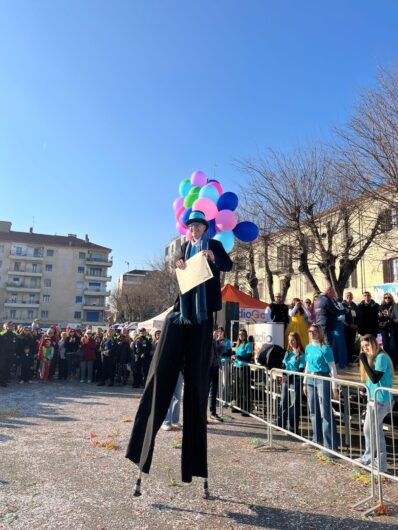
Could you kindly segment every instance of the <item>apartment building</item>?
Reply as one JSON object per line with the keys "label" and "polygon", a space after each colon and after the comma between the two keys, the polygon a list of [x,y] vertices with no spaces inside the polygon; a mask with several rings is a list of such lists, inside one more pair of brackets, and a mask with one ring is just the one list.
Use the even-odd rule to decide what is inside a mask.
{"label": "apartment building", "polygon": [[165,248],[165,260],[171,267],[175,267],[175,263],[179,254],[180,254],[181,248],[186,239],[185,236],[179,235],[173,239]]}
{"label": "apartment building", "polygon": [[37,317],[43,327],[55,323],[64,326],[72,324],[105,326],[106,297],[110,294],[107,285],[111,278],[108,273],[113,262],[109,259],[110,249],[90,242],[88,238],[80,239],[75,235],[57,236],[27,232],[11,231],[11,222],[0,221],[0,321],[12,320],[18,323],[29,323]]}
{"label": "apartment building", "polygon": [[147,270],[139,269],[134,269],[124,273],[118,277],[117,284],[117,288],[119,292],[123,292],[127,287],[141,283],[145,278],[151,271]]}

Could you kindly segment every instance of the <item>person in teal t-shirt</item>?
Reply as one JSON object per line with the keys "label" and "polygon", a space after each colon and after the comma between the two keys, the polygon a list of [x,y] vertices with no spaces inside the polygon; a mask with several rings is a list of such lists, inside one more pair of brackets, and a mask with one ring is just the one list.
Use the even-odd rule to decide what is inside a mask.
{"label": "person in teal t-shirt", "polygon": [[[387,353],[380,349],[373,335],[368,334],[363,336],[361,340],[360,364],[361,380],[365,383],[369,390],[371,403],[368,403],[364,427],[365,445],[365,453],[356,461],[364,465],[370,465],[373,456],[371,453],[371,416],[373,415],[374,432],[378,434],[380,451],[379,458],[374,460],[374,466],[383,472],[387,471],[387,456],[386,443],[383,428],[383,421],[385,417],[392,409],[393,404],[391,400],[391,393],[387,390],[382,390],[377,393],[375,402],[375,392],[378,387],[392,388],[393,384],[393,366],[390,358]],[[373,448],[375,451],[376,445],[376,440],[374,440]],[[376,422],[375,407],[377,407],[377,420]]]}
{"label": "person in teal t-shirt", "polygon": [[242,415],[248,415],[251,411],[250,409],[251,405],[250,370],[249,364],[252,360],[253,352],[253,346],[248,340],[247,330],[241,329],[239,332],[239,336],[234,356],[234,366],[235,382],[235,389],[236,393],[235,400],[238,406],[241,410]]}
{"label": "person in teal t-shirt", "polygon": [[[281,401],[279,410],[278,425],[294,433],[298,434],[299,430],[300,414],[301,382],[301,377],[293,374],[286,374],[282,379]],[[299,372],[303,372],[305,367],[305,360],[304,349],[300,339],[300,335],[296,332],[290,332],[288,336],[288,341],[287,350],[283,359],[282,364],[287,371]]]}

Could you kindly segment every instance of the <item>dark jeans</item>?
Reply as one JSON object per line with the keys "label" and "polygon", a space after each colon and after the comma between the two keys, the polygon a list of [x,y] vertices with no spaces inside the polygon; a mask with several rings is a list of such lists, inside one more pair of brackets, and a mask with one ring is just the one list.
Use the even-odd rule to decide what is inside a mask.
{"label": "dark jeans", "polygon": [[32,379],[33,375],[33,369],[34,361],[33,354],[27,354],[23,353],[21,356],[20,360],[21,364],[21,381],[27,382]]}
{"label": "dark jeans", "polygon": [[394,334],[392,329],[388,329],[390,330],[383,330],[381,331],[383,347],[384,351],[386,351],[389,355],[393,363],[394,367],[396,367],[398,363],[396,348],[396,346],[394,338]]}
{"label": "dark jeans", "polygon": [[293,375],[286,376],[287,380],[282,383],[281,400],[278,421],[278,425],[281,427],[297,434],[299,431],[301,397],[301,377]]}
{"label": "dark jeans", "polygon": [[219,365],[210,367],[210,375],[209,379],[210,385],[210,413],[216,415],[216,408],[218,391],[219,383]]}
{"label": "dark jeans", "polygon": [[0,352],[0,384],[4,385],[5,383],[6,385],[10,377],[10,370],[12,362],[12,358],[11,357]]}
{"label": "dark jeans", "polygon": [[116,359],[112,357],[103,355],[102,360],[102,377],[101,382],[104,383],[108,380],[110,385],[114,384],[115,373],[116,367]]}
{"label": "dark jeans", "polygon": [[348,358],[348,363],[352,363],[356,360],[358,356],[358,352],[356,351],[355,346],[356,333],[357,333],[356,329],[353,329],[347,326],[344,326],[345,339]]}
{"label": "dark jeans", "polygon": [[236,405],[244,412],[251,413],[251,383],[250,366],[243,366],[238,368],[234,368],[235,376],[235,385],[234,385]]}
{"label": "dark jeans", "polygon": [[61,380],[66,380],[68,375],[68,370],[67,359],[61,359],[60,357],[58,364],[58,379]]}

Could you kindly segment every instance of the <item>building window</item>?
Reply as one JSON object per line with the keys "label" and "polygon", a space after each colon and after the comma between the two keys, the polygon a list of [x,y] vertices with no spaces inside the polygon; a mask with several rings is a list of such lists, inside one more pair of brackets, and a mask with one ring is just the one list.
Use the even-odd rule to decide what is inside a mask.
{"label": "building window", "polygon": [[49,303],[50,301],[50,295],[48,294],[43,294],[43,302],[45,303]]}
{"label": "building window", "polygon": [[45,318],[47,319],[49,315],[49,311],[47,310],[42,310],[41,313],[41,318]]}
{"label": "building window", "polygon": [[15,309],[11,309],[10,312],[10,318],[12,319],[16,319],[16,311]]}
{"label": "building window", "polygon": [[34,273],[38,272],[38,269],[37,264],[32,264],[32,272]]}
{"label": "building window", "polygon": [[47,256],[51,257],[54,256],[54,250],[52,249],[47,249]]}
{"label": "building window", "polygon": [[84,273],[85,269],[84,267],[79,266],[78,269],[78,273]]}
{"label": "building window", "polygon": [[86,259],[86,253],[84,252],[79,252],[79,259]]}
{"label": "building window", "polygon": [[398,227],[398,209],[386,209],[382,214],[380,222],[380,232],[384,233]]}
{"label": "building window", "polygon": [[21,262],[15,262],[14,265],[14,271],[20,271],[21,269]]}
{"label": "building window", "polygon": [[169,250],[169,249],[167,246],[165,249],[165,256],[168,256]]}
{"label": "building window", "polygon": [[291,267],[292,255],[292,248],[288,245],[282,245],[278,247],[277,248],[277,258],[278,268],[281,269],[287,269]]}
{"label": "building window", "polygon": [[44,282],[44,287],[51,287],[51,283],[52,283],[51,279],[46,279],[48,278],[44,279],[43,284]]}
{"label": "building window", "polygon": [[42,248],[34,248],[33,255],[35,257],[42,257],[43,255],[43,253]]}
{"label": "building window", "polygon": [[34,315],[34,311],[32,310],[28,310],[28,319],[33,319]]}
{"label": "building window", "polygon": [[76,311],[75,313],[74,311],[74,319],[81,319],[81,313],[80,311]]}
{"label": "building window", "polygon": [[393,283],[398,282],[398,258],[394,258],[387,260],[383,260],[383,275],[384,283]]}
{"label": "building window", "polygon": [[52,272],[53,268],[53,265],[51,264],[46,264],[45,267],[45,271],[48,272]]}
{"label": "building window", "polygon": [[81,296],[76,296],[75,301],[76,304],[81,304],[83,300],[83,297]]}
{"label": "building window", "polygon": [[89,271],[90,276],[96,276],[101,277],[103,276],[103,272],[101,268],[90,268],[90,273]]}

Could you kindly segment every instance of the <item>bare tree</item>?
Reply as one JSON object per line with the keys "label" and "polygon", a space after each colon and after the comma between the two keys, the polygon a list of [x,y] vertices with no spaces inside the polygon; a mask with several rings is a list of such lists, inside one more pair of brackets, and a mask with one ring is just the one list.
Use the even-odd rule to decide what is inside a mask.
{"label": "bare tree", "polygon": [[110,300],[111,307],[117,312],[119,321],[142,321],[152,317],[160,313],[172,305],[175,301],[178,294],[178,286],[176,278],[175,271],[170,269],[165,260],[157,260],[151,264],[153,268],[139,284],[125,286],[122,290],[116,289],[111,293]]}
{"label": "bare tree", "polygon": [[339,164],[340,172],[349,176],[348,183],[353,189],[361,194],[369,194],[380,202],[392,208],[398,208],[398,70],[388,71],[380,69],[377,79],[377,87],[363,92],[353,114],[346,128],[337,129],[339,143],[336,150],[339,156]]}
{"label": "bare tree", "polygon": [[[294,263],[298,263],[298,270],[306,276],[314,290],[320,290],[312,271],[316,269],[320,270],[329,285],[333,286],[337,294],[341,296],[349,278],[361,258],[380,232],[380,214],[374,219],[365,218],[367,210],[361,201],[356,200],[355,191],[348,188],[341,174],[337,172],[334,160],[322,150],[314,148],[310,150],[300,150],[289,156],[270,151],[267,159],[248,160],[240,164],[249,176],[249,184],[246,188],[251,203],[263,220],[275,228],[274,233],[270,232],[270,243],[279,245],[277,249],[277,267],[273,272],[278,274],[287,272],[284,277],[287,288],[290,283]],[[359,229],[366,222],[368,230]]]}

